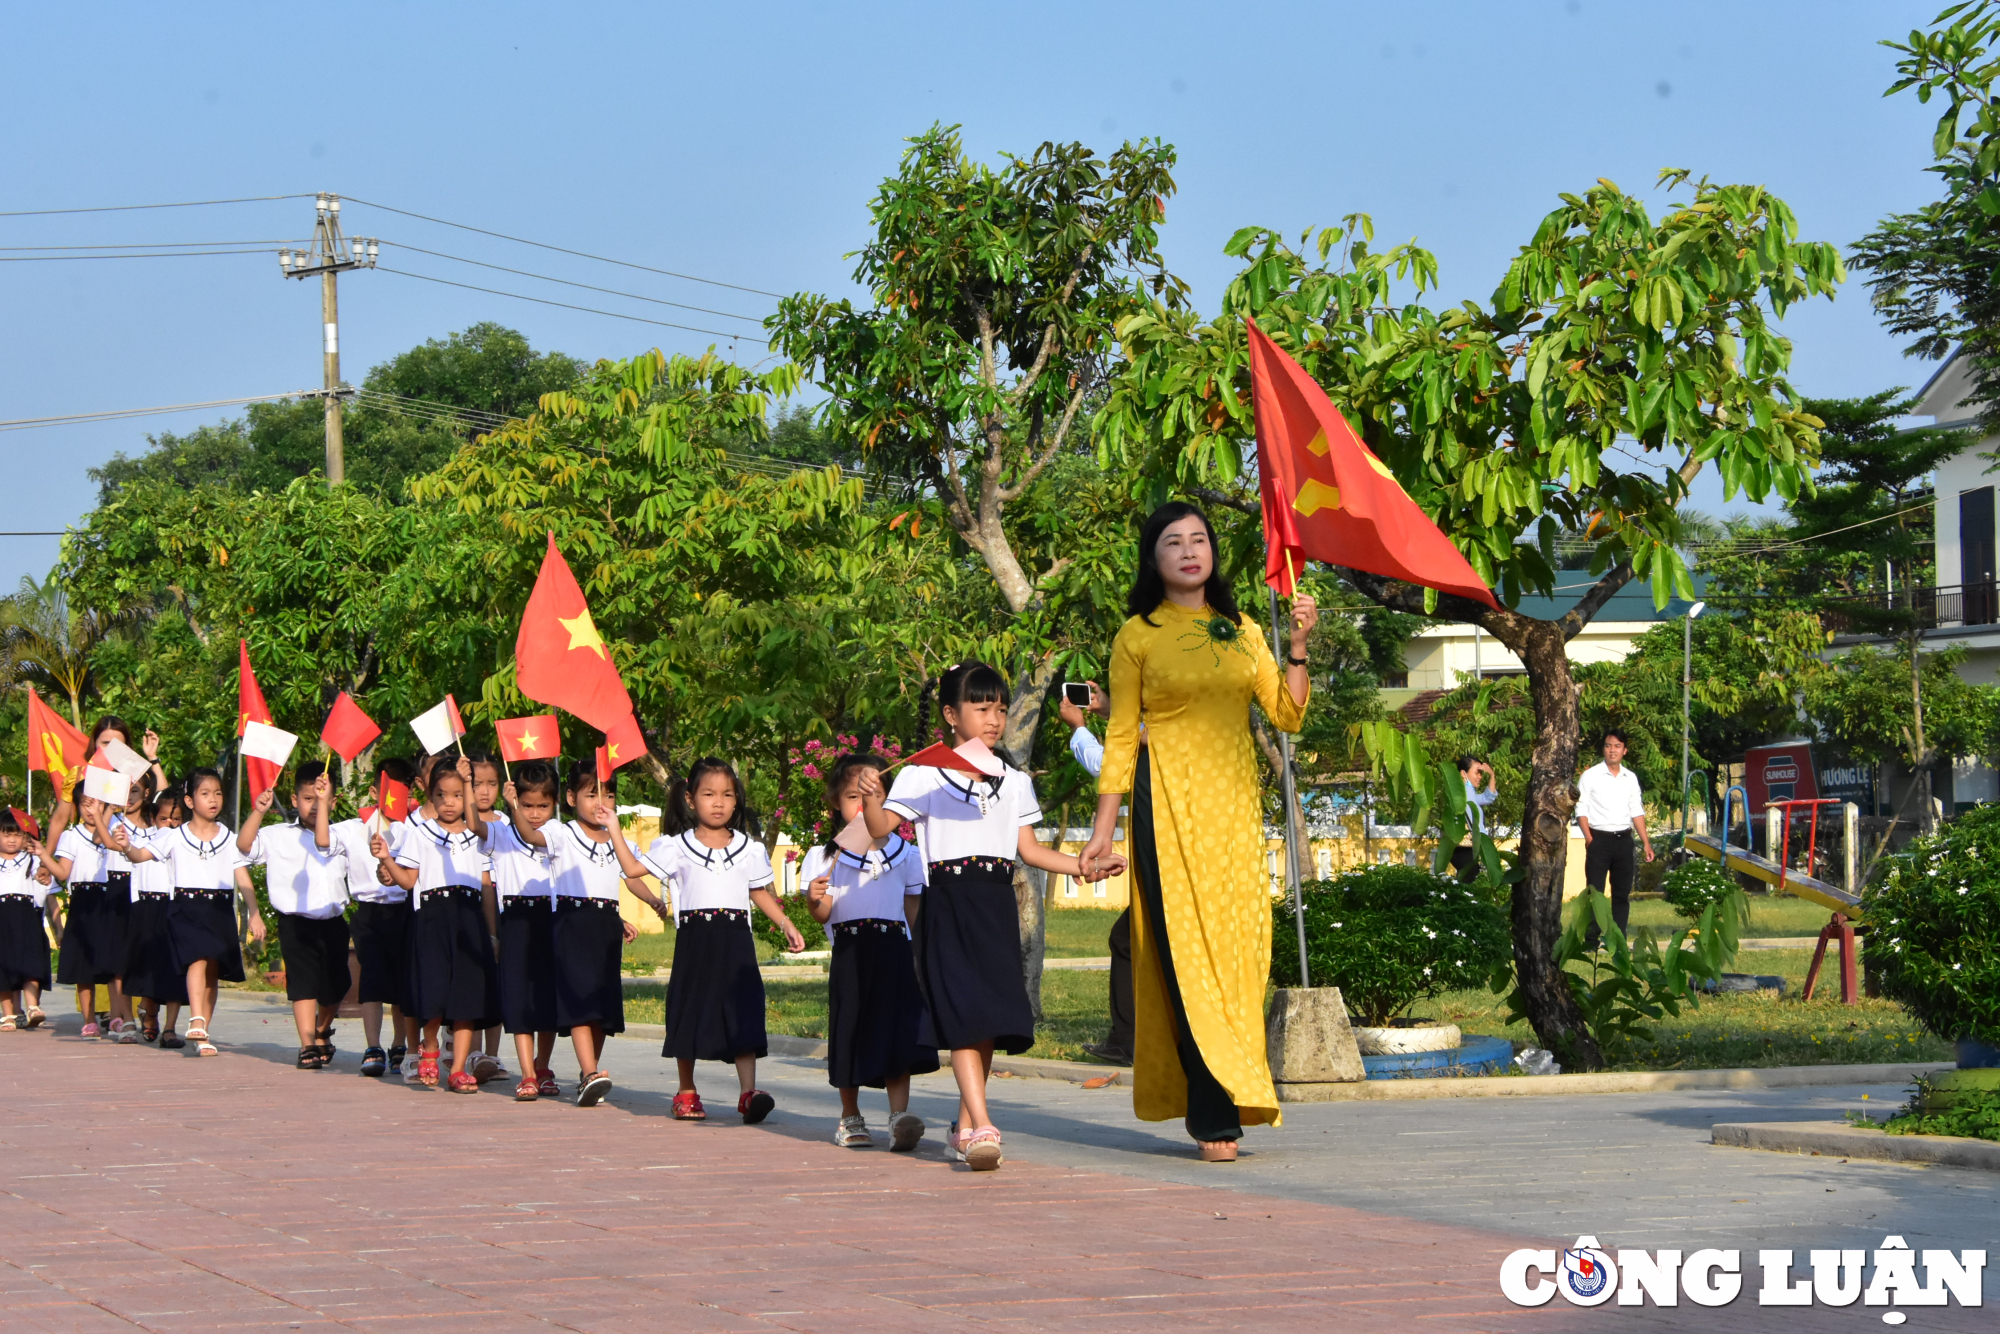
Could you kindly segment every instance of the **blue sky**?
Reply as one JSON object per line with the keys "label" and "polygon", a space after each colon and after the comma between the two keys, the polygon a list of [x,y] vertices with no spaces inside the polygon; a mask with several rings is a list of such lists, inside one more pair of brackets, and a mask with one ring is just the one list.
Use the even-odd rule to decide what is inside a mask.
{"label": "blue sky", "polygon": [[[1806,237],[1848,244],[1882,214],[1923,202],[1930,114],[1908,97],[1883,100],[1894,58],[1877,40],[1929,21],[1941,1],[1638,5],[1591,0],[1374,4],[1060,4],[636,5],[36,6],[11,13],[0,90],[8,131],[0,212],[326,191],[764,291],[843,290],[874,186],[892,170],[903,139],[937,121],[960,123],[979,156],[1075,138],[1105,149],[1128,137],[1164,137],[1181,154],[1164,246],[1208,310],[1234,268],[1220,247],[1236,227],[1259,222],[1292,230],[1370,211],[1382,242],[1413,236],[1439,254],[1445,297],[1484,297],[1557,194],[1608,177],[1636,191],[1666,166],[1770,186],[1793,205]],[[318,294],[260,253],[205,259],[0,263],[0,420],[205,401],[318,385]],[[589,357],[701,350],[712,337],[543,306],[375,272],[342,280],[342,355],[347,378],[425,339],[490,318],[523,330],[535,345]],[[211,412],[0,433],[12,477],[5,529],[61,529],[94,501],[86,468],[225,413]],[[287,240],[310,234],[309,198],[232,206],[0,219],[0,247]],[[556,255],[349,204],[348,231],[637,294],[761,318],[771,299]],[[1931,366],[1904,360],[1853,284],[1839,300],[1798,309],[1786,322],[1802,391],[1835,396],[1923,382]],[[756,328],[388,249],[382,263],[444,278],[714,328]],[[0,588],[54,562],[55,538],[0,538]],[[1712,481],[1695,498],[1713,513],[1728,509]]]}

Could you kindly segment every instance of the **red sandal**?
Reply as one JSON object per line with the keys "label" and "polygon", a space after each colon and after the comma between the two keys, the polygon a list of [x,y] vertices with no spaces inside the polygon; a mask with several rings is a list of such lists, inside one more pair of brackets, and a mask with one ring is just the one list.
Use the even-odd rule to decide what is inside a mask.
{"label": "red sandal", "polygon": [[699,1121],[706,1119],[706,1113],[699,1095],[691,1090],[678,1093],[673,1100],[672,1107],[673,1118],[678,1120]]}
{"label": "red sandal", "polygon": [[429,1087],[435,1087],[439,1081],[439,1054],[436,1050],[428,1052],[420,1052],[417,1067],[417,1078],[419,1083]]}
{"label": "red sandal", "polygon": [[537,1100],[539,1094],[538,1080],[531,1074],[523,1077],[517,1085],[513,1098],[518,1102],[525,1102]]}
{"label": "red sandal", "polygon": [[479,1088],[479,1080],[467,1071],[460,1071],[449,1075],[449,1092],[461,1094],[472,1094],[477,1092]]}

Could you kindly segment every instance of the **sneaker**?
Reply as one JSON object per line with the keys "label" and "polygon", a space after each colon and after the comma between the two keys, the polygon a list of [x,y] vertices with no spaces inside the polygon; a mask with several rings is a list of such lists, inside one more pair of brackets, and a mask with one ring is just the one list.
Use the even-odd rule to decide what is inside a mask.
{"label": "sneaker", "polygon": [[361,1075],[371,1077],[383,1077],[387,1066],[387,1054],[382,1047],[367,1047],[364,1052],[364,1056],[360,1069]]}
{"label": "sneaker", "polygon": [[872,1147],[873,1141],[862,1115],[841,1118],[832,1139],[837,1146],[845,1148],[861,1148]]}
{"label": "sneaker", "polygon": [[672,1104],[672,1115],[675,1120],[701,1121],[706,1119],[705,1109],[697,1092],[689,1090],[675,1094]]}
{"label": "sneaker", "polygon": [[745,1124],[759,1124],[775,1109],[775,1100],[771,1095],[760,1090],[752,1089],[741,1094],[739,1098],[738,1111],[743,1116]]}
{"label": "sneaker", "polygon": [[540,1096],[547,1097],[560,1097],[560,1089],[558,1083],[551,1070],[547,1069],[538,1069],[536,1073],[537,1077],[537,1091]]}
{"label": "sneaker", "polygon": [[892,1151],[906,1152],[913,1151],[925,1133],[925,1124],[922,1118],[906,1111],[893,1117],[890,1123],[891,1143]]}
{"label": "sneaker", "polygon": [[581,1107],[589,1107],[597,1105],[612,1089],[612,1079],[601,1070],[580,1076],[576,1097],[576,1106]]}

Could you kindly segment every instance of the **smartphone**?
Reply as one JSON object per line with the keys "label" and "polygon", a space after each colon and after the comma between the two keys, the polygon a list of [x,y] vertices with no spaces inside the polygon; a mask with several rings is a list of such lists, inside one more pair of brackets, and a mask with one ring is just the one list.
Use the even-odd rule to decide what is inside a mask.
{"label": "smartphone", "polygon": [[1063,693],[1066,701],[1080,708],[1088,709],[1092,704],[1089,683],[1063,682]]}

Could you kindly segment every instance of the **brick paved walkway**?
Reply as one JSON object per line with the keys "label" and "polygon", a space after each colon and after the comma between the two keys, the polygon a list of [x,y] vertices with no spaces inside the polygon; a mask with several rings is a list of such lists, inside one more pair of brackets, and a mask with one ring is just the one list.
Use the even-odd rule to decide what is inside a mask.
{"label": "brick paved walkway", "polygon": [[818,1123],[745,1128],[726,1115],[702,1126],[665,1122],[652,1102],[582,1111],[566,1105],[516,1106],[497,1084],[469,1098],[333,1073],[308,1074],[242,1051],[208,1061],[39,1033],[3,1035],[0,1074],[10,1092],[0,1134],[0,1309],[8,1331],[315,1329],[332,1326],[387,1331],[934,1330],[1000,1321],[1024,1329],[1411,1327],[1458,1330],[1565,1327],[1582,1312],[1515,1312],[1498,1297],[1494,1274],[1517,1238],[1329,1206],[1020,1161],[981,1177],[945,1163],[936,1130],[916,1157],[834,1149]]}

